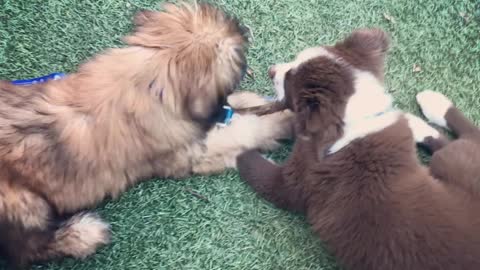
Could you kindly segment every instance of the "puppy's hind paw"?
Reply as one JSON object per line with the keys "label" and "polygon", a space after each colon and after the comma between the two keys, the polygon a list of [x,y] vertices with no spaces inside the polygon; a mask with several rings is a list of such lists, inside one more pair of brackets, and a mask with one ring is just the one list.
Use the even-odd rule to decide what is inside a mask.
{"label": "puppy's hind paw", "polygon": [[447,124],[445,116],[449,108],[452,107],[452,102],[446,97],[443,94],[429,90],[417,94],[416,99],[424,115],[428,120],[430,122],[439,126],[446,128]]}

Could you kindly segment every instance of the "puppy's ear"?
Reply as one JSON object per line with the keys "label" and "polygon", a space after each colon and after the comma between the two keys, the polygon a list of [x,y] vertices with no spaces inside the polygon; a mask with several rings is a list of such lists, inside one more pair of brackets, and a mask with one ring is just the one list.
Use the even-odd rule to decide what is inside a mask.
{"label": "puppy's ear", "polygon": [[140,10],[135,14],[134,19],[133,21],[135,26],[143,26],[153,17],[155,13],[154,11],[146,10]]}
{"label": "puppy's ear", "polygon": [[321,131],[322,129],[322,120],[320,116],[320,107],[319,103],[314,94],[308,93],[312,91],[309,91],[305,89],[304,94],[297,102],[296,107],[298,110],[296,114],[297,116],[297,132],[303,136],[308,137]]}
{"label": "puppy's ear", "polygon": [[123,41],[129,45],[140,46],[146,46],[146,41],[149,37],[148,31],[148,22],[152,19],[154,15],[154,11],[144,10],[139,10],[135,15],[133,21],[135,27],[134,32],[127,36],[123,37]]}
{"label": "puppy's ear", "polygon": [[169,41],[165,38],[172,38],[165,34],[169,31],[165,31],[166,27],[174,23],[172,19],[169,21],[165,14],[157,11],[145,10],[141,10],[136,13],[133,20],[135,27],[133,32],[123,38],[123,41],[128,44],[134,46],[140,46],[154,48],[159,48],[168,47]]}
{"label": "puppy's ear", "polygon": [[379,79],[383,80],[385,57],[389,47],[390,40],[388,35],[382,29],[360,29],[355,31],[342,42],[338,43],[335,47],[345,51],[357,57],[362,66],[363,66],[375,74]]}
{"label": "puppy's ear", "polygon": [[376,28],[370,29],[360,29],[355,31],[343,41],[343,45],[348,49],[353,50],[357,52],[362,54],[377,55],[383,56],[389,48],[390,39],[387,33],[380,29]]}
{"label": "puppy's ear", "polygon": [[187,93],[186,104],[185,104],[188,113],[193,120],[202,124],[211,124],[215,121],[214,117],[219,113],[222,108],[224,101],[224,97],[219,95],[216,91],[211,90],[207,91],[204,89],[196,89]]}

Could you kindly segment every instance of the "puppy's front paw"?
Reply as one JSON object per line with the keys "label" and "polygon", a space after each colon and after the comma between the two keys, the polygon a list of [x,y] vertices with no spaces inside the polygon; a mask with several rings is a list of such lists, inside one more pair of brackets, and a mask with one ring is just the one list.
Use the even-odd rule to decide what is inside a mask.
{"label": "puppy's front paw", "polygon": [[235,140],[241,145],[247,149],[253,149],[258,145],[258,141],[262,135],[262,123],[261,118],[255,115],[241,115],[235,114],[230,125],[225,128],[229,128],[229,133],[232,137],[231,139]]}
{"label": "puppy's front paw", "polygon": [[279,112],[268,115],[261,116],[262,121],[262,125],[265,129],[265,132],[270,134],[272,140],[287,140],[293,138],[294,128],[294,113],[289,110]]}
{"label": "puppy's front paw", "polygon": [[290,139],[293,137],[293,126],[294,114],[289,111],[285,111],[263,116],[249,115],[241,115],[235,114],[230,125],[226,127],[234,140],[244,147],[245,150],[255,149],[264,150],[274,150],[280,146],[279,140]]}
{"label": "puppy's front paw", "polygon": [[425,142],[427,138],[432,138],[437,139],[440,137],[440,133],[435,129],[429,125],[423,120],[418,117],[411,114],[405,114],[406,119],[407,118],[409,126],[413,134],[415,142],[420,143],[421,143]]}
{"label": "puppy's front paw", "polygon": [[416,99],[424,115],[428,120],[430,122],[437,125],[445,128],[447,127],[447,123],[445,119],[445,116],[449,108],[452,107],[452,102],[446,97],[443,94],[429,90],[417,94]]}
{"label": "puppy's front paw", "polygon": [[258,167],[263,163],[264,158],[258,151],[254,150],[250,150],[239,155],[237,159],[237,168],[242,179],[247,182],[254,182],[257,180],[259,173],[263,169]]}
{"label": "puppy's front paw", "polygon": [[267,104],[267,100],[261,96],[253,92],[245,91],[240,91],[242,92],[237,92],[232,94],[228,96],[227,101],[230,106],[235,109],[239,109],[251,107],[259,106]]}
{"label": "puppy's front paw", "polygon": [[240,154],[237,158],[237,164],[241,164],[241,167],[246,167],[250,161],[254,160],[254,158],[261,154],[256,150],[254,149],[253,149]]}

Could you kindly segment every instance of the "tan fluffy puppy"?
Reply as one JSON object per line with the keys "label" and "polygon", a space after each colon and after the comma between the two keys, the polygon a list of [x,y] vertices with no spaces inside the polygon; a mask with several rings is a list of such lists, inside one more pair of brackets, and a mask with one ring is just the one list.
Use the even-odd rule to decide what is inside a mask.
{"label": "tan fluffy puppy", "polygon": [[[109,227],[93,214],[79,213],[80,210],[94,206],[107,197],[116,197],[128,187],[143,179],[153,177],[183,177],[193,173],[213,173],[235,165],[236,156],[245,150],[261,147],[268,149],[276,146],[276,139],[288,137],[290,114],[284,112],[264,117],[249,115],[236,117],[230,125],[224,128],[213,128],[216,117],[226,99],[238,85],[244,75],[246,67],[245,53],[247,42],[245,32],[238,22],[217,8],[205,4],[179,5],[168,4],[162,12],[145,11],[138,14],[135,20],[136,30],[125,38],[128,47],[107,50],[79,67],[78,71],[61,80],[27,87],[0,81],[0,250],[14,267],[26,267],[33,262],[69,256],[82,258],[92,253],[109,239]],[[253,93],[234,94],[229,101],[235,106],[254,106],[265,102]]]}

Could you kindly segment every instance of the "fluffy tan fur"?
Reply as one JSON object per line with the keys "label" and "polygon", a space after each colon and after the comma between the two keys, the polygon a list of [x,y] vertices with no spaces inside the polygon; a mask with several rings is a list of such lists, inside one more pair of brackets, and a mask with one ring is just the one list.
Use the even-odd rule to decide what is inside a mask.
{"label": "fluffy tan fur", "polygon": [[[108,242],[108,226],[97,217],[83,214],[70,215],[95,205],[107,197],[116,197],[128,187],[143,179],[151,177],[183,177],[193,173],[214,173],[235,165],[236,156],[246,150],[259,147],[268,149],[277,146],[276,139],[289,137],[291,113],[283,112],[261,117],[246,115],[236,117],[230,126],[223,128],[213,128],[213,118],[241,80],[246,68],[245,52],[247,43],[245,32],[237,21],[215,7],[204,4],[167,4],[162,12],[142,11],[135,18],[136,30],[126,38],[127,47],[108,50],[85,63],[74,73],[61,80],[27,87],[0,82],[0,249],[13,265],[25,266],[32,262],[66,256],[83,257],[94,252],[97,246]],[[264,103],[263,99],[251,93],[231,95],[228,102],[237,107],[258,105]]]}

